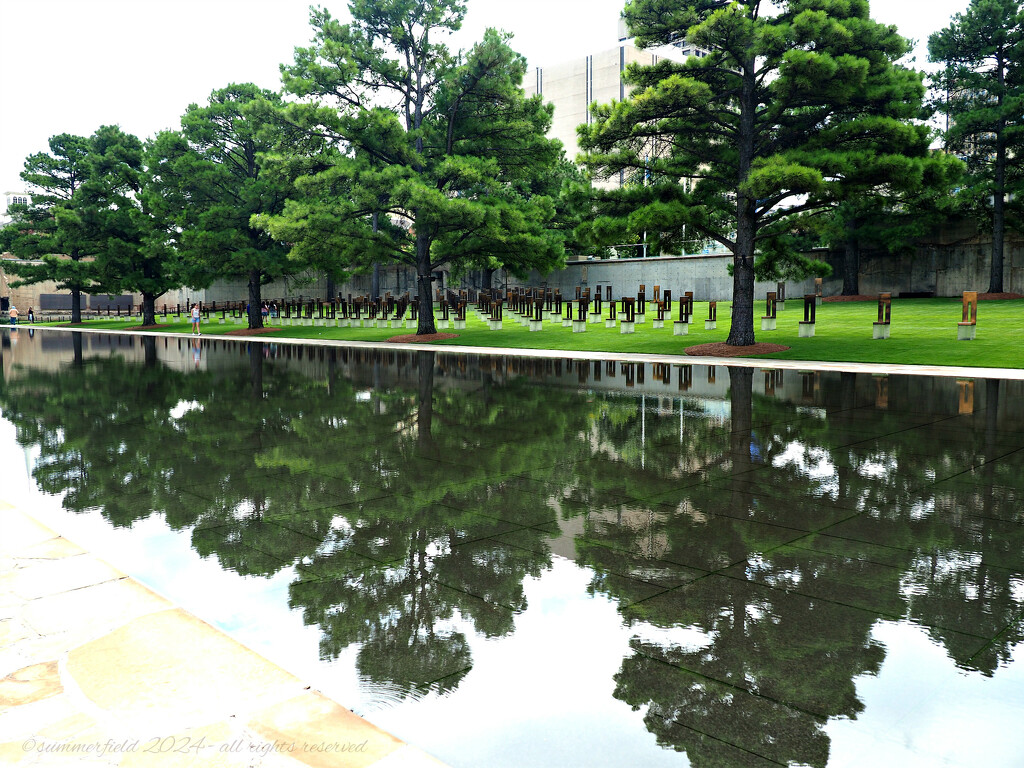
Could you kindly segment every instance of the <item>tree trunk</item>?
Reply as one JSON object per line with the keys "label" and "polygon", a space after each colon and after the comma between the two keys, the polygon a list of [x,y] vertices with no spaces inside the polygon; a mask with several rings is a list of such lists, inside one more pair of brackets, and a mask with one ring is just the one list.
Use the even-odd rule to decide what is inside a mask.
{"label": "tree trunk", "polygon": [[81,301],[82,291],[77,288],[71,288],[71,302],[72,306],[71,323],[82,323],[81,310]]}
{"label": "tree trunk", "polygon": [[995,182],[993,192],[993,237],[989,293],[1003,293],[1004,240],[1005,236],[1005,192],[1006,152],[1005,141],[997,136],[997,145],[995,169]]}
{"label": "tree trunk", "polygon": [[157,363],[156,336],[142,336],[141,341],[144,352],[144,367],[149,368],[155,367]]}
{"label": "tree trunk", "polygon": [[752,505],[753,495],[748,477],[744,474],[751,469],[752,413],[752,389],[753,369],[742,367],[728,367],[730,382],[730,447],[731,469],[733,482],[728,503],[733,513],[741,518],[747,516]]}
{"label": "tree trunk", "polygon": [[83,343],[82,332],[72,332],[73,348],[73,367],[82,367],[84,364]]}
{"label": "tree trunk", "polygon": [[156,325],[155,306],[155,295],[142,292],[143,299],[142,308],[143,312],[142,323],[143,326]]}
{"label": "tree trunk", "polygon": [[333,303],[335,299],[336,287],[335,281],[333,275],[329,274],[328,273],[326,282],[325,297],[326,300]]}
{"label": "tree trunk", "polygon": [[419,313],[417,329],[417,335],[434,334],[436,330],[433,315],[433,296],[431,280],[431,271],[429,242],[424,234],[418,232],[416,236]]}
{"label": "tree trunk", "polygon": [[[381,267],[379,261],[374,261],[373,266],[371,286],[371,298],[375,301],[379,300],[380,296],[380,289]],[[375,235],[378,232],[379,224],[379,213],[375,211],[372,215],[372,230]]]}
{"label": "tree trunk", "polygon": [[492,268],[487,268],[482,271],[482,279],[481,290],[489,290],[492,288],[493,274],[495,270]]}
{"label": "tree trunk", "polygon": [[[749,256],[744,257],[737,253],[734,259],[732,314],[730,332],[726,342],[731,345],[740,346],[752,345],[756,343],[753,324],[753,299],[754,285],[752,241]],[[737,242],[737,252],[741,249]]]}
{"label": "tree trunk", "polygon": [[[754,255],[756,228],[756,201],[741,192],[737,192],[737,227],[734,254],[733,293],[731,325],[727,343],[736,346],[746,346],[755,344],[753,307],[754,293]],[[755,129],[756,99],[755,62],[752,58],[743,64],[738,139],[738,184],[741,189],[748,179],[755,154]]]}
{"label": "tree trunk", "polygon": [[432,442],[433,388],[435,353],[425,351],[417,352],[417,358],[419,379],[417,428],[418,442],[420,446],[429,446]]}
{"label": "tree trunk", "polygon": [[859,242],[856,236],[848,229],[844,245],[843,276],[843,286],[842,295],[847,296],[859,295]]}
{"label": "tree trunk", "polygon": [[730,381],[730,450],[735,476],[751,467],[750,449],[752,436],[752,391],[753,369],[745,367],[728,367]]}
{"label": "tree trunk", "polygon": [[249,271],[248,288],[248,329],[258,329],[263,327],[261,308],[262,303],[261,292],[261,273],[258,269]]}
{"label": "tree trunk", "polygon": [[263,388],[264,342],[248,342],[248,348],[250,367],[250,391],[252,399],[257,400],[262,400],[264,395]]}

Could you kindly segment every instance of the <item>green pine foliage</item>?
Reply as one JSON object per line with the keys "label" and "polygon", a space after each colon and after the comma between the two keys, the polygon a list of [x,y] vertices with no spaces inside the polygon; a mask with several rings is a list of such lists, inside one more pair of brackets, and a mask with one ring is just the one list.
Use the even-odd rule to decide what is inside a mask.
{"label": "green pine foliage", "polygon": [[106,293],[137,292],[142,296],[142,325],[156,324],[155,300],[162,294],[181,285],[176,253],[166,243],[166,234],[171,225],[159,210],[151,210],[149,203],[154,201],[150,170],[146,164],[146,148],[141,140],[115,126],[103,126],[90,138],[88,160],[89,176],[78,193],[80,220],[84,231],[93,245],[95,278]]}
{"label": "green pine foliage", "polygon": [[520,86],[527,62],[507,45],[507,35],[491,30],[466,53],[453,54],[442,41],[461,26],[466,6],[455,0],[355,0],[350,5],[353,23],[343,25],[324,9],[312,10],[314,37],[309,47],[297,49],[294,63],[282,67],[285,91],[295,97],[280,113],[285,126],[307,136],[304,162],[282,151],[276,162],[295,171],[296,195],[279,215],[258,215],[255,223],[277,240],[290,243],[293,257],[342,274],[369,270],[373,264],[402,263],[416,268],[421,315],[417,334],[433,333],[431,275],[445,264],[457,272],[501,266],[520,276],[532,269],[547,271],[563,263],[566,233],[551,225],[558,211],[558,196],[564,179],[553,172],[562,154],[559,143],[546,138],[552,111],[538,98],[525,98]]}
{"label": "green pine foliage", "polygon": [[264,173],[260,158],[279,144],[281,131],[278,124],[266,118],[281,103],[278,95],[250,84],[233,84],[212,92],[206,105],[190,104],[181,121],[181,132],[162,132],[153,143],[152,153],[160,206],[174,219],[177,228],[167,234],[182,263],[183,282],[194,287],[207,287],[220,278],[240,278],[248,283],[249,328],[261,328],[262,285],[302,270],[303,264],[289,257],[289,247],[250,223],[253,216],[279,214],[293,187],[278,174]]}
{"label": "green pine foliage", "polygon": [[1024,145],[1024,5],[1018,0],[972,0],[966,11],[953,16],[952,24],[929,37],[930,60],[942,64],[944,69],[933,80],[939,108],[947,115],[946,147],[966,160],[970,176],[964,194],[973,209],[991,222],[993,238],[989,292],[1003,292],[1004,250],[1005,229],[1020,215],[1020,194],[1024,189],[1024,175],[1018,158]]}
{"label": "green pine foliage", "polygon": [[672,250],[694,237],[719,242],[733,252],[733,317],[728,342],[735,345],[754,344],[753,291],[756,253],[778,274],[820,272],[821,264],[800,263],[788,241],[795,217],[834,206],[852,183],[859,189],[885,190],[921,176],[919,161],[927,151],[927,130],[915,124],[923,95],[922,74],[895,64],[910,48],[894,28],[871,21],[867,0],[788,0],[784,2],[707,0],[632,0],[625,8],[625,17],[640,47],[670,44],[684,38],[711,53],[680,63],[664,57],[652,66],[631,66],[626,73],[633,94],[623,102],[594,107],[595,123],[580,129],[581,146],[588,154],[586,162],[596,176],[623,175],[632,182],[603,196],[601,214],[588,227],[600,237],[602,230],[620,236],[621,224],[657,243],[656,251]]}
{"label": "green pine foliage", "polygon": [[81,322],[81,294],[95,285],[93,264],[89,258],[94,252],[83,231],[78,213],[80,198],[78,193],[88,174],[89,138],[62,133],[49,139],[49,152],[31,155],[26,160],[21,176],[31,192],[32,203],[28,206],[11,206],[12,223],[0,230],[0,249],[27,261],[5,264],[5,269],[18,277],[11,287],[54,281],[57,289],[71,292],[73,322]]}

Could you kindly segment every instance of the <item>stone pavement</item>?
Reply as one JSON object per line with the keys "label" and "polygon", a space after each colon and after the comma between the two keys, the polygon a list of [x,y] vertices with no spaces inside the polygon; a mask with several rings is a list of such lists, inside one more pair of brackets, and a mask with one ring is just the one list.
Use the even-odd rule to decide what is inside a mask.
{"label": "stone pavement", "polygon": [[173,604],[0,499],[0,765],[269,768],[313,767],[438,768],[444,764],[382,731],[231,638]]}

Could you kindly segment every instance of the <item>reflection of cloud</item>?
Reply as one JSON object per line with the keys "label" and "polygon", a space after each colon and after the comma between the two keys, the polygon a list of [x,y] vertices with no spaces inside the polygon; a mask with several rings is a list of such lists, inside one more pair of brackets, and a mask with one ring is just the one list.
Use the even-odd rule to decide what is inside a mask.
{"label": "reflection of cloud", "polygon": [[[623,658],[633,654],[628,641],[637,631],[624,626],[615,600],[586,594],[594,572],[557,556],[539,578],[525,577],[524,588],[529,608],[515,618],[515,632],[505,637],[483,641],[467,630],[475,665],[459,686],[459,696],[435,698],[426,706],[408,702],[372,714],[373,722],[432,753],[459,754],[467,765],[493,765],[499,757],[508,765],[579,765],[580,755],[630,756],[630,764],[648,766],[679,766],[679,755],[658,747],[642,723],[644,711],[635,712],[612,695]],[[492,708],[480,706],[480,702],[500,699],[501,720],[496,719]]]}
{"label": "reflection of cloud", "polygon": [[194,400],[190,401],[186,401],[182,400],[169,411],[170,417],[175,420],[179,420],[186,414],[194,410],[202,410],[202,407],[199,402]]}
{"label": "reflection of cloud", "polygon": [[3,473],[2,495],[0,500],[23,505],[27,496],[34,492],[35,486],[31,473],[34,462],[30,449],[21,447],[16,440],[16,430],[13,424],[0,418],[0,467]]}
{"label": "reflection of cloud", "polygon": [[[39,520],[86,549],[306,681],[310,682],[352,708],[358,700],[360,691],[351,660],[327,664],[319,661],[320,628],[304,626],[301,612],[288,609],[288,585],[297,578],[293,568],[285,568],[270,578],[246,577],[222,569],[216,558],[203,559],[191,546],[191,530],[171,531],[159,515],[135,522],[130,528],[112,528],[97,509],[75,514],[61,508],[61,498],[38,493],[28,471],[24,491],[16,501],[32,511]],[[12,425],[0,420],[0,460],[16,446]],[[5,462],[4,487],[5,497],[9,488]]]}
{"label": "reflection of cloud", "polygon": [[886,646],[886,658],[878,674],[856,678],[857,694],[866,707],[856,720],[832,720],[824,727],[832,742],[832,755],[856,755],[849,765],[906,766],[963,765],[1018,766],[1024,750],[1024,731],[1019,727],[1024,718],[1024,668],[1021,664],[999,669],[990,679],[978,672],[964,673],[948,656],[944,648],[930,639],[925,628],[885,621],[877,623],[871,636]]}

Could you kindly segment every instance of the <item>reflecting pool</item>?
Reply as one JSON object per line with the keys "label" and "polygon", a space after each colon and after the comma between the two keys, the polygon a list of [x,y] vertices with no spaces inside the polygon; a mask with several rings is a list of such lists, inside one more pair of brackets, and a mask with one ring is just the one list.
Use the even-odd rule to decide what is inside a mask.
{"label": "reflecting pool", "polygon": [[0,458],[5,495],[18,495],[40,518],[389,731],[455,766],[845,766],[1022,765],[1024,755],[1024,382],[505,357],[38,331],[0,331]]}

